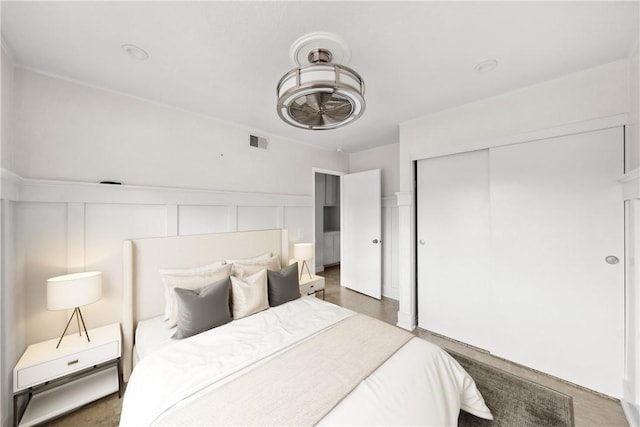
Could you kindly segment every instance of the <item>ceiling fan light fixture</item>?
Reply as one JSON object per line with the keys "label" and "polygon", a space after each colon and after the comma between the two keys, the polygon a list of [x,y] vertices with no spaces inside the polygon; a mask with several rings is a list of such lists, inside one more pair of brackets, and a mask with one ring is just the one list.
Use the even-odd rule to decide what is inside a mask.
{"label": "ceiling fan light fixture", "polygon": [[[330,61],[337,56],[328,49],[321,47],[323,43],[332,46],[332,49],[347,49],[338,53],[339,58],[350,58],[349,50],[340,39],[328,33],[314,33],[302,37],[292,46],[292,59],[297,66],[282,77],[277,86],[277,113],[282,120],[295,127],[312,130],[321,130],[334,129],[345,125],[359,118],[365,110],[364,92],[365,88],[363,79],[357,72],[343,65]],[[299,57],[306,57],[309,63],[305,65],[299,63]]]}

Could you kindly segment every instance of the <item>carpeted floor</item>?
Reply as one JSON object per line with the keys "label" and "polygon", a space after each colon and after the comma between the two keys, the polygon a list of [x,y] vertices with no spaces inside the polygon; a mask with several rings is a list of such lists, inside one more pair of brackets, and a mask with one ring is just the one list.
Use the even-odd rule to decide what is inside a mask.
{"label": "carpeted floor", "polygon": [[493,421],[485,420],[461,411],[459,419],[459,427],[479,427],[488,426],[495,427],[526,426],[537,427],[574,427],[573,401],[572,397],[475,360],[466,357],[454,352],[448,351],[455,358],[474,379],[494,417]]}

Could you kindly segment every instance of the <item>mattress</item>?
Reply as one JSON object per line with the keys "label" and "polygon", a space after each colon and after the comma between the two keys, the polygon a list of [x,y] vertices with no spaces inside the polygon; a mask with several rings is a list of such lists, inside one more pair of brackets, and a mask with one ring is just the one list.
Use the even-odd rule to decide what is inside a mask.
{"label": "mattress", "polygon": [[[163,323],[154,320],[144,324],[141,334],[143,341],[142,359],[133,371],[124,398],[120,426],[149,426],[155,423],[162,424],[162,419],[243,375],[309,340],[355,313],[344,308],[310,297],[304,297],[183,340],[166,340],[166,332],[156,328]],[[432,425],[456,425],[460,408],[490,420],[491,415],[473,381],[454,359],[438,347],[418,338],[412,338],[331,410],[318,423],[325,425],[388,425],[409,424]]]}

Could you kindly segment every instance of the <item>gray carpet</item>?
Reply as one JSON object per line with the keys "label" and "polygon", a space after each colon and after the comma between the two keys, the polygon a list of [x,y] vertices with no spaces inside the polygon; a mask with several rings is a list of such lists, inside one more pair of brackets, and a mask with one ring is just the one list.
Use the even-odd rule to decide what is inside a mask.
{"label": "gray carpet", "polygon": [[458,424],[461,427],[489,426],[494,427],[540,427],[544,426],[555,427],[574,427],[573,401],[572,397],[480,362],[473,360],[454,352],[447,350],[472,377],[483,396],[494,417],[493,421],[485,420],[461,411]]}

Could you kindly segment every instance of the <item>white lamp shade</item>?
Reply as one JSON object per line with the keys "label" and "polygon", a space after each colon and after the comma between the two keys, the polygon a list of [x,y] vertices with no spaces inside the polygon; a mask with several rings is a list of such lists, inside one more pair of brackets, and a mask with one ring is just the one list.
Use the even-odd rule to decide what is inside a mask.
{"label": "white lamp shade", "polygon": [[294,245],[294,258],[298,260],[311,260],[313,257],[313,243],[298,243]]}
{"label": "white lamp shade", "polygon": [[98,301],[102,295],[101,272],[83,272],[54,277],[47,280],[47,310],[60,310],[73,308],[83,306]]}

